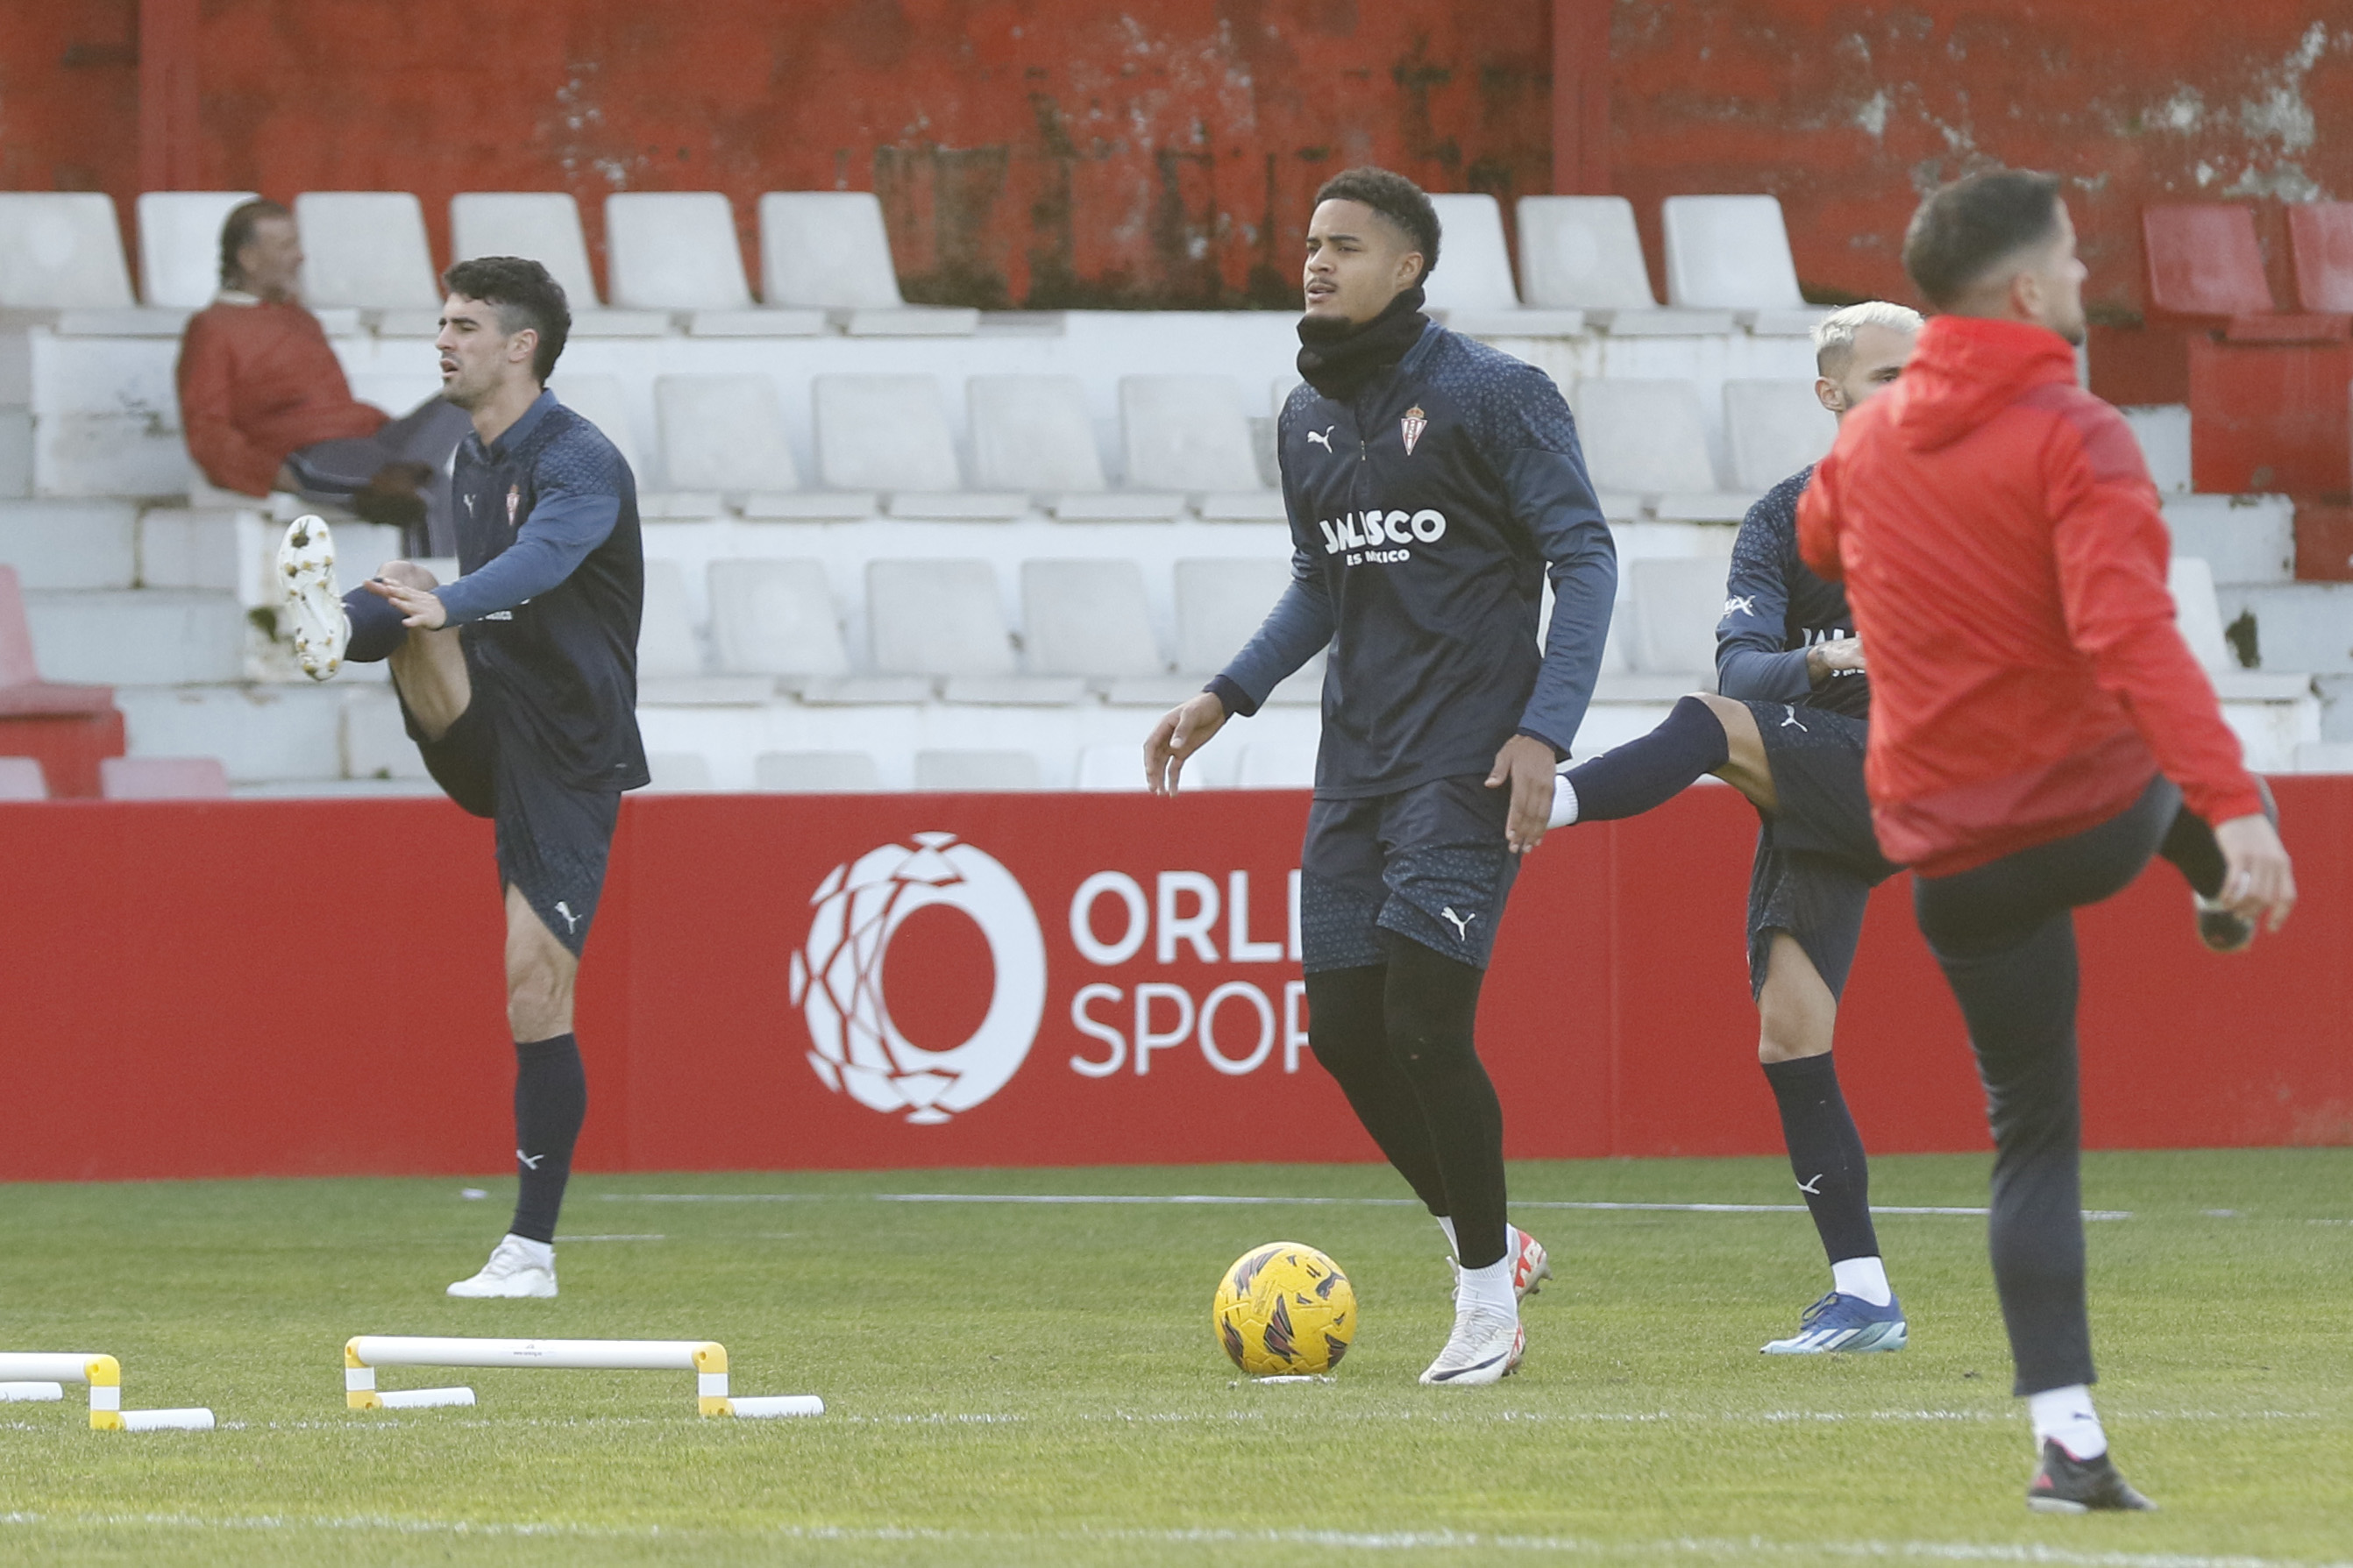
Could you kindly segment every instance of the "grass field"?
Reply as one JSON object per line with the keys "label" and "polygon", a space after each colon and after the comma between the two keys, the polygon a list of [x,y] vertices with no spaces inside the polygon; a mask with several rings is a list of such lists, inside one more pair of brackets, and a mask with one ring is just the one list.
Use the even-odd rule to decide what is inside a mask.
{"label": "grass field", "polygon": [[[1900,1355],[1764,1359],[1756,1351],[1820,1290],[1825,1271],[1803,1214],[1538,1207],[1600,1202],[1785,1205],[1790,1179],[1779,1161],[1541,1163],[1514,1168],[1515,1217],[1548,1242],[1560,1278],[1530,1305],[1524,1373],[1486,1391],[1418,1387],[1450,1314],[1439,1237],[1387,1172],[1365,1166],[582,1178],[574,1184],[556,1302],[449,1302],[440,1285],[475,1267],[502,1226],[511,1183],[468,1202],[455,1180],[12,1186],[0,1195],[0,1348],[103,1350],[123,1359],[128,1405],[212,1405],[224,1426],[208,1434],[90,1434],[81,1404],[0,1405],[0,1561],[14,1563],[1220,1563],[1339,1553],[1385,1562],[2015,1562],[2180,1567],[2353,1560],[2353,1150],[2094,1156],[2086,1202],[2126,1216],[2091,1226],[2101,1406],[2125,1472],[2164,1507],[2156,1516],[2045,1519],[2022,1508],[2031,1449],[1990,1293],[1980,1217],[1885,1215],[1880,1231],[1914,1335]],[[385,1387],[470,1381],[479,1407],[385,1415],[344,1411],[339,1347],[353,1332],[720,1339],[731,1349],[739,1394],[822,1393],[829,1414],[801,1422],[698,1421],[687,1373],[386,1372]],[[1207,1306],[1224,1265],[1267,1239],[1313,1242],[1351,1271],[1365,1326],[1335,1383],[1270,1387],[1240,1380],[1211,1342]],[[1873,1194],[1883,1206],[1981,1204],[1983,1159],[1882,1159]],[[916,1203],[900,1194],[1221,1194],[1341,1200],[1246,1205]]]}

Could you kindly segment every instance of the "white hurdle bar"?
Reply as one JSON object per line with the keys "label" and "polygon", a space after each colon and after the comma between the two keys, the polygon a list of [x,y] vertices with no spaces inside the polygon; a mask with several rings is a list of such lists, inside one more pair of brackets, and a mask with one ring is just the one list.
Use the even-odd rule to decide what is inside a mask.
{"label": "white hurdle bar", "polygon": [[94,1352],[0,1352],[0,1400],[55,1400],[63,1398],[62,1384],[85,1383],[90,1390],[90,1424],[92,1430],[211,1430],[216,1425],[212,1410],[203,1407],[136,1411],[121,1408],[120,1363],[114,1356]]}
{"label": "white hurdle bar", "polygon": [[702,1416],[757,1418],[823,1415],[823,1399],[815,1395],[730,1397],[727,1352],[723,1344],[706,1341],[549,1340],[449,1337],[360,1335],[348,1340],[345,1348],[346,1403],[352,1410],[474,1405],[471,1387],[379,1392],[375,1382],[377,1368],[409,1366],[520,1369],[691,1371],[698,1374],[698,1410]]}

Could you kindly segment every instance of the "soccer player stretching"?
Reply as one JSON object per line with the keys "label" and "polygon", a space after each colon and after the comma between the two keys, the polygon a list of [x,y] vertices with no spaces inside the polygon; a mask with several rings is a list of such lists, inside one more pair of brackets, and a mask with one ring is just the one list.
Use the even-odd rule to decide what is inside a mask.
{"label": "soccer player stretching", "polygon": [[2290,864],[2207,678],[2178,632],[2166,581],[2169,542],[2138,447],[2118,414],[2077,386],[2073,353],[2084,325],[2073,226],[2053,176],[2011,170],[1970,177],[1932,195],[1911,221],[1903,258],[1915,288],[1936,309],[1898,386],[1849,419],[1799,506],[1800,547],[1809,566],[1847,584],[1875,683],[1866,773],[1881,847],[1916,871],[1916,918],[1961,1007],[1984,1085],[1996,1146],[1989,1243],[2021,1394],[2029,1398],[2039,1460],[2029,1504],[2057,1511],[2151,1507],[2116,1470],[2087,1390],[2094,1378],[2084,1295],[2073,910],[2113,896],[2160,851],[2232,921],[2284,921],[2295,900]]}
{"label": "soccer player stretching", "polygon": [[[1831,1054],[1837,1005],[1855,952],[1871,889],[1898,869],[1881,855],[1872,829],[1862,764],[1871,692],[1844,594],[1798,560],[1795,518],[1811,468],[1777,485],[1746,515],[1736,541],[1717,647],[1720,693],[1685,696],[1657,731],[1573,769],[1558,782],[1551,825],[1627,817],[1652,809],[1708,773],[1736,785],[1762,817],[1747,909],[1751,994],[1759,1009],[1758,1057],[1777,1102],[1792,1167],[1832,1269],[1831,1289],[1805,1311],[1796,1334],[1763,1346],[1768,1354],[1900,1350],[1907,1327],[1887,1278],[1869,1207],[1867,1156],[1840,1088]],[[1816,328],[1817,397],[1841,421],[1899,375],[1921,325],[1916,311],[1877,300],[1837,310]]]}
{"label": "soccer player stretching", "polygon": [[636,646],[642,604],[643,563],[633,476],[611,441],[543,388],[566,338],[570,318],[562,289],[536,261],[483,258],[451,268],[437,347],[446,398],[470,413],[474,429],[457,452],[453,486],[461,575],[445,586],[414,563],[390,562],[362,589],[335,600],[332,546],[319,519],[298,520],[280,546],[280,565],[301,665],[315,679],[328,679],[343,660],[388,660],[408,729],[436,782],[468,813],[492,818],[505,910],[508,1014],[518,1059],[514,1100],[520,1193],[511,1228],[480,1272],[448,1288],[459,1297],[552,1297],[557,1294],[553,1240],[575,1140],[586,1112],[586,1082],[572,1021],[575,978],[605,875],[621,793],[649,782],[636,716]]}
{"label": "soccer player stretching", "polygon": [[[1523,1347],[1516,1299],[1547,1271],[1540,1247],[1507,1224],[1501,1106],[1472,1043],[1476,1001],[1518,857],[1544,836],[1555,768],[1580,726],[1597,674],[1616,584],[1614,547],[1593,497],[1568,410],[1548,378],[1531,366],[1428,321],[1421,282],[1439,258],[1440,225],[1424,193],[1397,174],[1361,168],[1337,175],[1320,190],[1307,236],[1300,387],[1279,418],[1279,457],[1293,543],[1293,581],[1260,631],[1208,689],[1162,718],[1145,745],[1146,775],[1155,793],[1174,794],[1182,767],[1233,713],[1251,714],[1277,684],[1330,645],[1315,787],[1303,851],[1300,920],[1312,1048],[1382,1151],[1446,1229],[1459,1262],[1455,1326],[1423,1383],[1491,1384],[1516,1367]],[[1546,574],[1556,598],[1546,647],[1535,637]]]}

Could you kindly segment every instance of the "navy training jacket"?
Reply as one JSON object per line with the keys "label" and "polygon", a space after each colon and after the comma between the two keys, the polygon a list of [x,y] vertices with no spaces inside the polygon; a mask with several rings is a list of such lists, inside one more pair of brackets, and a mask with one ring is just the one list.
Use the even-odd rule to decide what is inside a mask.
{"label": "navy training jacket", "polygon": [[[1293,582],[1261,629],[1211,686],[1233,710],[1252,713],[1279,682],[1328,646],[1315,794],[1335,798],[1384,795],[1441,778],[1485,773],[1513,733],[1531,734],[1565,757],[1583,720],[1598,674],[1616,588],[1615,548],[1588,480],[1571,414],[1549,376],[1528,363],[1432,323],[1399,363],[1344,404],[1303,384],[1287,401],[1278,423],[1278,453],[1293,545]],[[1546,576],[1556,601],[1543,647],[1536,638]]]}

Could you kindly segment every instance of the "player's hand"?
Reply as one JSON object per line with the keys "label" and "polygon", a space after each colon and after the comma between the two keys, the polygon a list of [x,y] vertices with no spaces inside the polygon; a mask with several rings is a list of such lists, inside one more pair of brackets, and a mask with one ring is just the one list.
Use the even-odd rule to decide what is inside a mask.
{"label": "player's hand", "polygon": [[1514,855],[1525,855],[1539,845],[1546,831],[1554,798],[1556,761],[1551,746],[1530,736],[1515,735],[1504,744],[1484,784],[1490,788],[1510,787],[1511,801],[1506,826],[1506,847]]}
{"label": "player's hand", "polygon": [[1861,639],[1857,637],[1832,638],[1815,645],[1808,649],[1808,668],[1810,679],[1816,686],[1826,681],[1832,673],[1842,671],[1862,671],[1865,668]]}
{"label": "player's hand", "polygon": [[2284,922],[2297,900],[2290,859],[2270,821],[2259,813],[2225,821],[2212,829],[2223,855],[2226,868],[2219,900],[2232,911],[2276,931]]}
{"label": "player's hand", "polygon": [[1148,737],[1144,749],[1145,771],[1149,793],[1170,796],[1177,793],[1182,767],[1226,722],[1229,715],[1219,697],[1205,691],[1191,698],[1162,716]]}
{"label": "player's hand", "polygon": [[426,588],[375,577],[365,584],[369,591],[390,601],[403,615],[405,626],[414,629],[440,629],[447,625],[447,611],[437,595]]}

